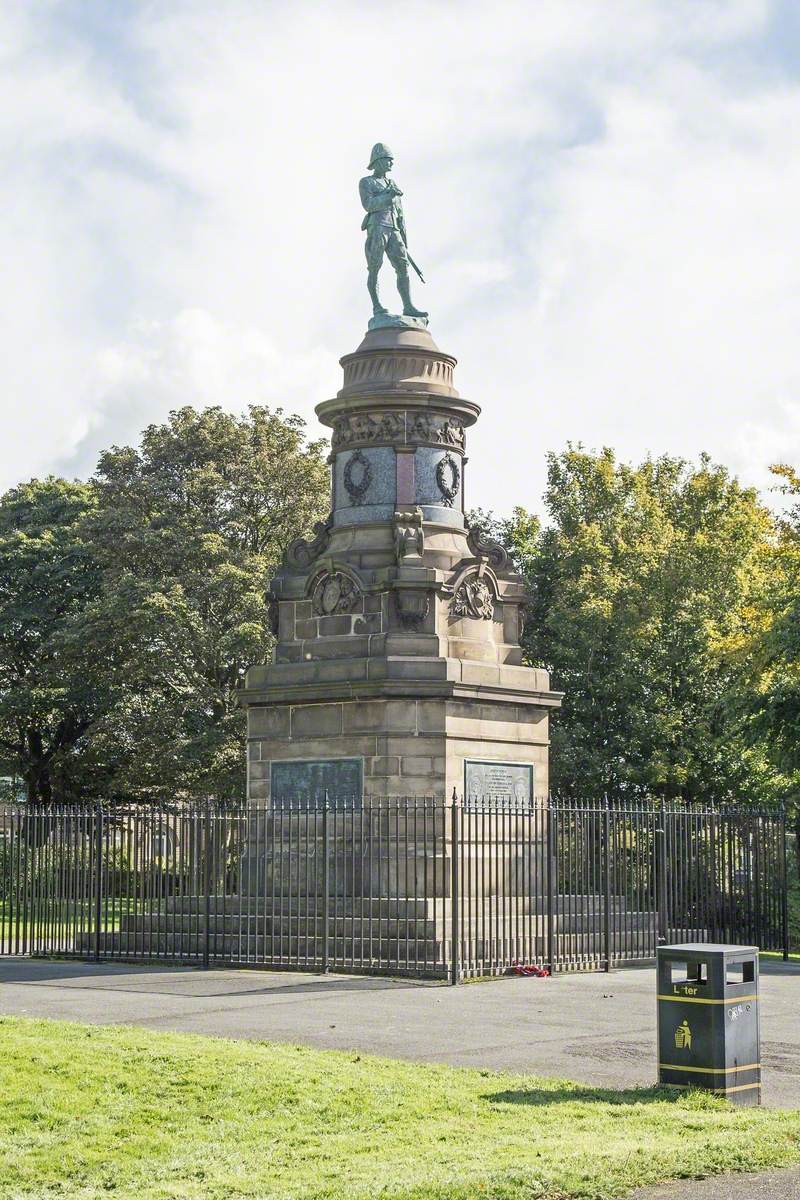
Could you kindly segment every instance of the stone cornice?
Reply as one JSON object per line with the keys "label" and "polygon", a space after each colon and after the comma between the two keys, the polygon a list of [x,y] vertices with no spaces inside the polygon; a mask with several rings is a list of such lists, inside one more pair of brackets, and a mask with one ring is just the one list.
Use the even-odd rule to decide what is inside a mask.
{"label": "stone cornice", "polygon": [[500,686],[420,679],[381,679],[373,681],[348,681],[309,683],[261,688],[242,688],[238,695],[239,703],[246,706],[295,703],[340,701],[354,699],[399,697],[473,699],[533,707],[557,708],[561,706],[564,693],[552,691],[518,691]]}

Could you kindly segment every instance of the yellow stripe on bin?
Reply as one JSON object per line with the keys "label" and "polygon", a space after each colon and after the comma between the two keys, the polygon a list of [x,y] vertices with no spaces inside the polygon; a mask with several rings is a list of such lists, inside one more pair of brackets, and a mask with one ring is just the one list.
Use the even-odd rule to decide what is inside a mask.
{"label": "yellow stripe on bin", "polygon": [[740,1072],[758,1069],[762,1066],[760,1063],[739,1066],[720,1068],[713,1068],[664,1063],[659,1063],[660,1069],[710,1074],[723,1074]]}
{"label": "yellow stripe on bin", "polygon": [[684,1003],[693,1003],[709,1005],[730,1005],[744,1002],[757,1001],[760,999],[759,995],[751,995],[739,996],[726,999],[713,999],[676,995],[658,994],[657,999],[667,1001],[674,1001]]}

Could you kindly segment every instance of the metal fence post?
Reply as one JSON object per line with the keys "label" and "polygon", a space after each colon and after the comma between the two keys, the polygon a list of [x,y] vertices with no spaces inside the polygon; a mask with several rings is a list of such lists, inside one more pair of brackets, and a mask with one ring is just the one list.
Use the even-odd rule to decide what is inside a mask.
{"label": "metal fence post", "polygon": [[555,890],[556,882],[555,878],[556,870],[556,831],[554,823],[558,810],[553,808],[549,801],[547,811],[547,944],[548,966],[551,976],[555,974],[556,969],[555,952]]}
{"label": "metal fence post", "polygon": [[658,826],[655,832],[655,864],[657,919],[657,943],[665,944],[667,940],[666,885],[666,806],[663,797],[659,803],[658,820]]}
{"label": "metal fence post", "polygon": [[103,833],[103,823],[102,802],[97,800],[95,808],[95,863],[94,880],[95,884],[94,909],[95,922],[94,955],[96,961],[100,961],[101,955],[101,922],[102,900],[102,873],[103,851],[102,843]]}
{"label": "metal fence post", "polygon": [[455,799],[451,804],[451,974],[450,981],[451,985],[458,985],[460,981],[460,938],[459,915],[459,858],[461,849],[460,840],[460,832],[459,809]]}
{"label": "metal fence post", "polygon": [[603,834],[604,852],[603,857],[604,879],[604,928],[603,926],[605,971],[609,972],[611,968],[611,916],[610,912],[611,900],[611,866],[610,851],[611,829],[610,814],[606,798],[603,816]]}
{"label": "metal fence post", "polygon": [[323,930],[322,953],[322,971],[326,974],[329,970],[329,901],[330,881],[328,816],[329,812],[328,793],[326,790],[322,813],[322,843],[323,863],[322,906]]}
{"label": "metal fence post", "polygon": [[204,819],[203,854],[203,860],[204,868],[203,872],[204,892],[205,922],[203,952],[203,968],[208,970],[210,962],[211,895],[212,874],[211,869],[211,848],[212,844],[211,831],[211,809],[210,802],[207,798],[205,806]]}
{"label": "metal fence post", "polygon": [[[781,915],[783,960],[788,961],[790,952],[789,939],[789,918],[788,895],[789,884],[788,871],[787,828],[787,815],[785,805],[781,812],[781,887],[782,891],[781,898]],[[800,852],[800,845],[797,850]]]}

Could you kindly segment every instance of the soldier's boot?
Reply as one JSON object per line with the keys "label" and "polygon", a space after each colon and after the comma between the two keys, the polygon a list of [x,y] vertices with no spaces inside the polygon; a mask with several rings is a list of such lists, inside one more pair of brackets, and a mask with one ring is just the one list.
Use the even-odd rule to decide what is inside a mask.
{"label": "soldier's boot", "polygon": [[397,282],[400,295],[403,302],[403,314],[415,317],[423,318],[428,316],[427,312],[418,309],[413,305],[410,294],[410,285],[408,273],[406,272],[398,272],[398,277]]}
{"label": "soldier's boot", "polygon": [[373,315],[376,316],[386,314],[388,310],[382,306],[379,298],[377,276],[377,272],[368,272],[368,291],[373,304]]}

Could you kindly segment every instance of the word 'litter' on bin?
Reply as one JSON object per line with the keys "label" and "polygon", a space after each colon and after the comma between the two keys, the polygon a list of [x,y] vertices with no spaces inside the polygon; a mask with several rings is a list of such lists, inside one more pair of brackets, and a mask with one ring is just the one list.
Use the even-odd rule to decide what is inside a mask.
{"label": "word 'litter' on bin", "polygon": [[759,1012],[759,964],[757,947],[689,943],[658,947],[657,978],[659,1082],[670,1086],[707,1089],[740,1105],[761,1104],[761,1080]]}

